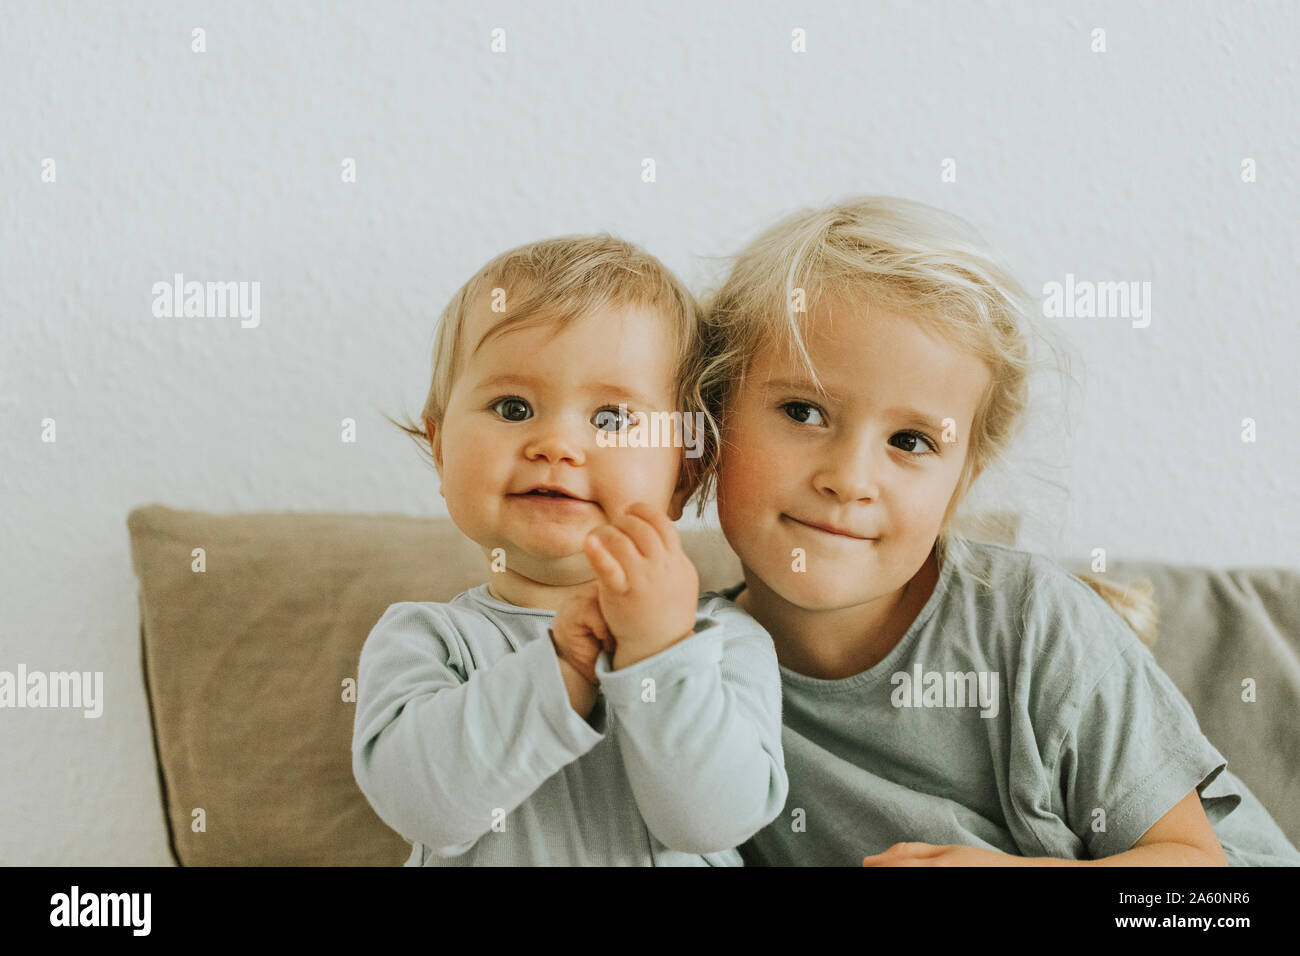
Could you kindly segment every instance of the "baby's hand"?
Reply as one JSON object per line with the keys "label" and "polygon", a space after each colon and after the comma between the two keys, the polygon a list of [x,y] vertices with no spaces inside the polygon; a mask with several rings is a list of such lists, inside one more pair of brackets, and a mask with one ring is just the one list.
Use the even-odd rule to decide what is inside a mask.
{"label": "baby's hand", "polygon": [[676,528],[666,515],[641,502],[629,506],[625,514],[589,533],[583,547],[596,573],[599,608],[615,644],[615,669],[620,669],[659,652],[693,634],[698,598],[698,573],[683,550]]}
{"label": "baby's hand", "polygon": [[551,630],[551,636],[559,658],[568,661],[590,684],[598,683],[593,666],[602,650],[613,650],[613,642],[597,601],[597,588],[594,582],[575,591],[558,609]]}

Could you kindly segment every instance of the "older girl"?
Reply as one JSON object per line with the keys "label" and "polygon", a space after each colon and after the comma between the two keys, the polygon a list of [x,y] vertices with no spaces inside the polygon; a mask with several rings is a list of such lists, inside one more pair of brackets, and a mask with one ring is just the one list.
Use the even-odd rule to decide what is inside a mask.
{"label": "older girl", "polygon": [[723,592],[772,633],[783,683],[783,749],[791,786],[783,813],[741,848],[747,863],[908,865],[1199,865],[1300,863],[1300,855],[1199,728],[1191,708],[1130,627],[1087,585],[1039,555],[958,538],[949,530],[954,513],[981,472],[1004,451],[1025,411],[1030,358],[1025,294],[964,223],[928,206],[896,199],[868,198],[788,217],[752,241],[709,304],[711,409],[723,426],[716,499],[722,529],[743,564],[744,583]]}

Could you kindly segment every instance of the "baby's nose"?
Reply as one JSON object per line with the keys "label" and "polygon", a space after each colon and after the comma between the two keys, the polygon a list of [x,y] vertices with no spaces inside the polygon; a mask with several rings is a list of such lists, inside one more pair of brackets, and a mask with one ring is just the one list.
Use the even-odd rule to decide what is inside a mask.
{"label": "baby's nose", "polygon": [[558,422],[538,429],[529,439],[525,447],[525,455],[530,459],[542,458],[554,464],[563,461],[576,465],[585,463],[585,443],[575,427]]}

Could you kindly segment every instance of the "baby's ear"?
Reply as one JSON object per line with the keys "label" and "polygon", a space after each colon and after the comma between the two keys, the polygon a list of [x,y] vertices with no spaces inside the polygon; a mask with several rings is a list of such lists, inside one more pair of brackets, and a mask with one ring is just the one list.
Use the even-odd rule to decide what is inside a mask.
{"label": "baby's ear", "polygon": [[677,522],[682,516],[685,504],[695,490],[698,483],[693,475],[693,471],[684,460],[679,467],[677,483],[671,498],[667,513],[670,520]]}
{"label": "baby's ear", "polygon": [[442,473],[442,458],[440,442],[440,437],[435,434],[436,430],[435,426],[430,420],[425,419],[425,432],[429,441],[435,464],[436,469],[440,477]]}

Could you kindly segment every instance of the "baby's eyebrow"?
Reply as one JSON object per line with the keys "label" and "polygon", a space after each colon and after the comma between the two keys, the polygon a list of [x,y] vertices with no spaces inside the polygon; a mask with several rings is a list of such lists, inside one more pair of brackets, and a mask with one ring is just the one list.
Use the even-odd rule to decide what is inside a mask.
{"label": "baby's eyebrow", "polygon": [[[646,408],[654,407],[654,403],[638,392],[623,385],[595,382],[581,384],[578,389],[588,394],[602,394],[628,399],[633,403]],[[494,375],[475,386],[476,391],[506,386],[517,385],[539,391],[551,384],[548,380],[516,373]]]}

